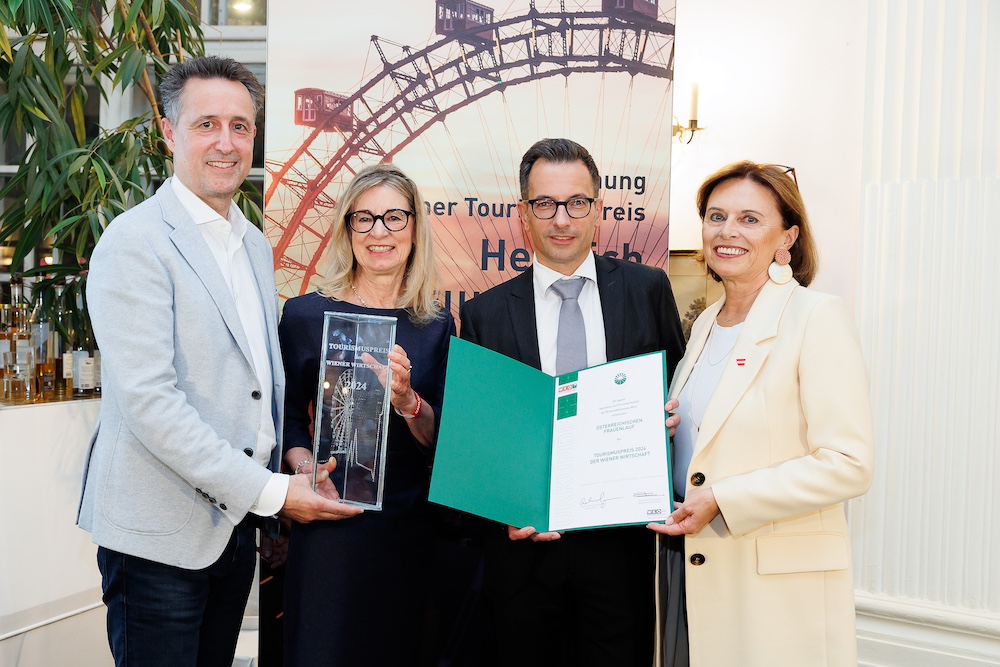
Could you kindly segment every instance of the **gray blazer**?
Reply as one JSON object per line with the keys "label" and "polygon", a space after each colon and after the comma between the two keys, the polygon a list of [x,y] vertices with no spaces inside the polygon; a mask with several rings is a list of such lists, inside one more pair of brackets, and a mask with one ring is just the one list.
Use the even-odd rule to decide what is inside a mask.
{"label": "gray blazer", "polygon": [[272,414],[279,443],[271,453],[270,468],[278,470],[284,399],[284,377],[277,336],[277,300],[271,247],[259,230],[250,225],[244,241],[262,299],[272,366],[272,378],[257,378],[235,303],[202,234],[177,198],[168,179],[151,198],[117,217],[104,232],[93,254],[87,284],[87,302],[102,357],[103,398],[99,422],[88,457],[77,524],[92,533],[93,542],[110,549],[186,569],[206,568],[222,554],[234,527],[245,517],[269,478],[271,472],[253,457],[260,417],[261,382],[273,383]]}

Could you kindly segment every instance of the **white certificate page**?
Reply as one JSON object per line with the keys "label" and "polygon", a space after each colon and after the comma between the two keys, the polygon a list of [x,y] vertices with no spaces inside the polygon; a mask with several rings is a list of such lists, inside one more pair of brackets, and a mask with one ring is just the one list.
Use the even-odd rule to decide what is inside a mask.
{"label": "white certificate page", "polygon": [[558,385],[555,413],[550,496],[549,531],[659,521],[672,512],[672,502],[664,406],[665,400],[663,357],[658,353],[613,362],[581,371],[575,381]]}

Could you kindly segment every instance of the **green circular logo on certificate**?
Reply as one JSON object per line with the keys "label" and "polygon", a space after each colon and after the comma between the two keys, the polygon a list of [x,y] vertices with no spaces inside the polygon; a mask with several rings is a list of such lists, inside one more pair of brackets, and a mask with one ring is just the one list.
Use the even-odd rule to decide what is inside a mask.
{"label": "green circular logo on certificate", "polygon": [[614,380],[615,384],[619,385],[624,384],[627,378],[626,374],[622,373],[619,373],[614,376]]}

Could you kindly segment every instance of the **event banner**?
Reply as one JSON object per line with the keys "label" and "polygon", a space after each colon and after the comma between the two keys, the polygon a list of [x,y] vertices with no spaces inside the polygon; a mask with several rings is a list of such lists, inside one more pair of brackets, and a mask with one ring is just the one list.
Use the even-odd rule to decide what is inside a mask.
{"label": "event banner", "polygon": [[463,301],[527,269],[533,250],[518,216],[520,158],[536,140],[566,136],[590,150],[601,173],[601,210],[593,248],[600,254],[666,268],[675,12],[673,0],[593,0],[571,2],[516,0],[383,0],[376,6],[318,0],[285,0],[268,14],[265,230],[275,251],[276,278],[282,298],[313,291],[318,261],[329,240],[335,204],[353,175],[365,165],[394,162],[418,183],[435,237],[444,301],[455,313]]}
{"label": "event banner", "polygon": [[660,520],[671,513],[672,499],[664,407],[666,382],[664,352],[627,358],[556,377],[456,337],[449,348],[449,373],[429,497],[431,501],[520,528],[530,526],[541,532],[641,523]]}

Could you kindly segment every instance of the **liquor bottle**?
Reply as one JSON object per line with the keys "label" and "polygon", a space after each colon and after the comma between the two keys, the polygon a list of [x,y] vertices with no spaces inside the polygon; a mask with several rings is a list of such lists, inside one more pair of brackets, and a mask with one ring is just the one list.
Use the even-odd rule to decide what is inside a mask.
{"label": "liquor bottle", "polygon": [[57,393],[64,399],[71,399],[73,395],[73,352],[75,340],[75,330],[73,322],[72,311],[61,298],[62,287],[56,287],[59,306],[56,314],[59,324],[62,352],[60,366],[61,370],[57,375]]}
{"label": "liquor bottle", "polygon": [[95,397],[101,397],[102,393],[101,359],[101,354],[95,337],[93,340],[93,351],[92,356],[94,360],[94,389],[93,393]]}
{"label": "liquor bottle", "polygon": [[54,326],[50,326],[50,322],[36,314],[32,316],[33,322],[32,329],[35,340],[36,370],[36,402],[47,402],[57,400],[57,374],[59,351],[58,335]]}
{"label": "liquor bottle", "polygon": [[74,363],[73,362],[74,354],[68,345],[64,350],[61,359],[61,398],[68,399],[72,398],[74,393],[73,370]]}
{"label": "liquor bottle", "polygon": [[30,324],[30,315],[28,303],[23,293],[23,281],[20,276],[14,275],[11,279],[11,299],[12,319],[10,349],[14,354],[13,364],[7,364],[7,373],[10,374],[15,367],[16,378],[5,378],[7,384],[11,389],[12,394],[9,399],[18,402],[31,402],[35,395],[35,367],[34,341]]}
{"label": "liquor bottle", "polygon": [[54,359],[36,363],[36,402],[49,402],[57,399],[56,363]]}
{"label": "liquor bottle", "polygon": [[29,304],[23,293],[23,280],[17,275],[13,275],[10,282],[11,292],[11,306],[12,312],[11,325],[15,340],[20,342],[14,343],[19,349],[27,344],[21,341],[30,341],[30,330],[29,323],[30,315]]}
{"label": "liquor bottle", "polygon": [[5,350],[9,349],[11,337],[12,317],[12,309],[10,304],[2,303],[0,306],[0,342],[0,349]]}
{"label": "liquor bottle", "polygon": [[50,318],[48,325],[46,349],[46,361],[53,365],[53,400],[63,400],[65,397],[63,377],[63,355],[64,347],[63,338],[61,334],[60,326],[62,315],[61,303],[58,299],[59,289],[57,285],[57,299],[55,303],[55,309]]}
{"label": "liquor bottle", "polygon": [[7,400],[8,396],[8,379],[6,378],[7,354],[13,352],[12,323],[12,309],[10,304],[4,303],[0,305],[0,400]]}
{"label": "liquor bottle", "polygon": [[91,397],[94,392],[94,360],[89,351],[90,340],[89,336],[84,336],[83,339],[78,338],[76,348],[73,353],[73,398],[84,398]]}

